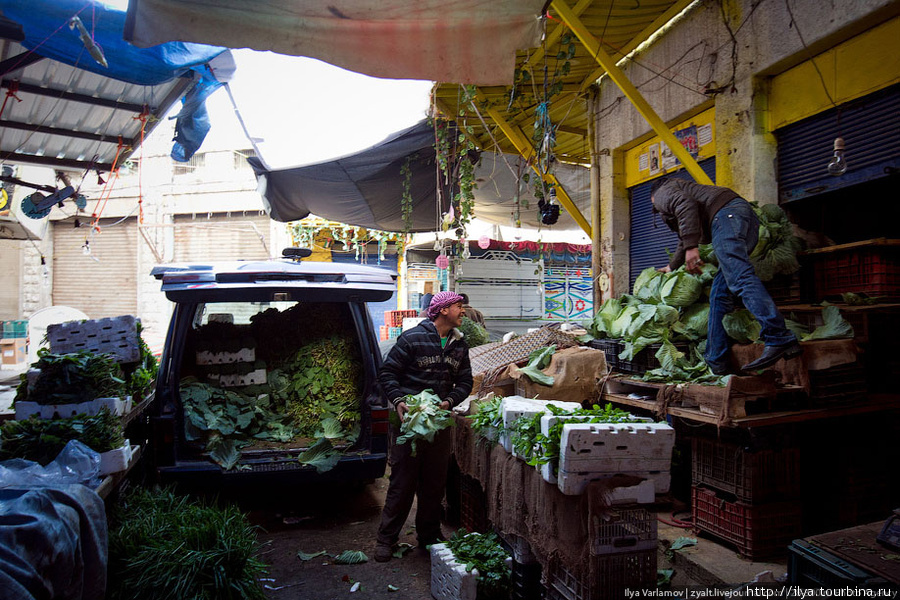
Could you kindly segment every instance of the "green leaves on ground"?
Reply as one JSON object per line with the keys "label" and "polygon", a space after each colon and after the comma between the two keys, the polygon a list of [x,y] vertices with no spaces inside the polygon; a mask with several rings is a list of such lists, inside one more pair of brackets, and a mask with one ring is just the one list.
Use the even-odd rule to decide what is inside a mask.
{"label": "green leaves on ground", "polygon": [[441,399],[429,388],[416,395],[407,395],[403,399],[407,406],[408,411],[401,425],[400,431],[401,435],[396,440],[397,444],[411,443],[412,453],[415,457],[417,441],[422,440],[431,443],[438,432],[450,426],[452,422],[451,411],[440,408]]}
{"label": "green leaves on ground", "polygon": [[326,550],[322,550],[314,553],[306,553],[301,550],[297,551],[297,557],[302,561],[308,561],[318,557],[326,554]]}
{"label": "green leaves on ground", "polygon": [[360,551],[346,550],[334,557],[334,564],[338,564],[351,565],[364,563],[368,561],[368,557],[364,552]]}

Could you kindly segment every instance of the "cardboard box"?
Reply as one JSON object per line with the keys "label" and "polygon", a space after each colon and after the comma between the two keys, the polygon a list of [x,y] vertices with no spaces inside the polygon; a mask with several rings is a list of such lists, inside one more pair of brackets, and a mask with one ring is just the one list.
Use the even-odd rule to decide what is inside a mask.
{"label": "cardboard box", "polygon": [[0,341],[0,355],[2,355],[2,365],[15,365],[27,361],[27,347],[25,338],[5,338]]}

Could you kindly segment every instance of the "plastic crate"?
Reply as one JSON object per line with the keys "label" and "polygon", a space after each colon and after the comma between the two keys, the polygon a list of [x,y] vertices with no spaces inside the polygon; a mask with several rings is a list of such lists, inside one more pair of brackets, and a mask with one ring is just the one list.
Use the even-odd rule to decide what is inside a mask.
{"label": "plastic crate", "polygon": [[407,309],[402,310],[392,310],[384,312],[384,321],[386,326],[391,327],[402,327],[404,318],[409,317],[414,317],[418,316],[418,311]]}
{"label": "plastic crate", "polygon": [[392,339],[396,338],[400,336],[402,332],[402,327],[392,327],[394,326],[388,328],[388,339]]}
{"label": "plastic crate", "polygon": [[[655,356],[662,344],[657,343],[649,345],[633,356],[631,361],[617,357],[617,371],[624,374],[642,375],[651,370],[662,367],[659,361]],[[689,349],[689,344],[681,342],[677,342],[673,344],[678,351],[687,353]],[[624,350],[624,343],[621,348]]]}
{"label": "plastic crate", "polygon": [[618,371],[617,365],[619,361],[618,356],[622,351],[624,346],[621,340],[617,339],[593,339],[587,345],[591,348],[604,351],[607,368],[611,371]]}
{"label": "plastic crate", "polygon": [[874,578],[871,574],[802,539],[792,541],[788,549],[789,558],[788,567],[788,579],[790,584],[811,588],[858,587],[865,586],[868,581]]}
{"label": "plastic crate", "polygon": [[379,340],[384,341],[389,339],[389,333],[390,327],[386,325],[381,325],[383,326],[379,326]]}
{"label": "plastic crate", "polygon": [[472,477],[464,474],[460,476],[460,526],[469,532],[485,533],[491,528],[487,512],[487,497],[479,481]]}
{"label": "plastic crate", "polygon": [[60,324],[52,324],[47,327],[47,337],[51,351],[58,354],[74,353],[81,351],[87,351],[97,354],[111,354],[118,363],[132,363],[140,360],[139,335],[137,329],[137,318],[130,314],[117,317],[82,321],[72,321]]}
{"label": "plastic crate", "polygon": [[775,557],[786,553],[788,545],[801,534],[802,522],[802,511],[800,501],[790,501],[751,505],[738,502],[732,502],[720,497],[713,490],[692,486],[692,517],[694,525],[698,530],[708,533],[734,545],[742,556],[752,559]]}
{"label": "plastic crate", "polygon": [[645,551],[620,553],[591,557],[590,575],[582,579],[575,576],[561,564],[557,564],[546,576],[546,588],[544,599],[549,600],[622,600],[625,589],[637,590],[655,588],[657,579],[657,548]]}
{"label": "plastic crate", "polygon": [[737,499],[748,504],[768,502],[774,500],[791,500],[799,498],[801,491],[800,470],[801,452],[798,447],[769,450],[748,451],[741,446],[711,439],[693,437],[692,442],[692,484],[705,486],[734,495]]}
{"label": "plastic crate", "polygon": [[591,515],[590,532],[591,555],[602,556],[624,552],[635,552],[655,549],[657,545],[657,520],[655,515],[642,508],[632,508],[628,509],[612,510],[604,514],[595,514]]}
{"label": "plastic crate", "polygon": [[11,320],[2,322],[2,329],[3,333],[2,338],[6,339],[11,338],[23,338],[27,337],[27,330],[28,320]]}
{"label": "plastic crate", "polygon": [[813,263],[814,294],[817,301],[837,296],[844,292],[862,293],[872,296],[900,297],[900,245],[895,244],[896,240],[875,240],[865,244],[848,244],[843,247],[834,247],[808,253]]}
{"label": "plastic crate", "polygon": [[764,286],[776,304],[789,304],[793,303],[798,304],[804,302],[808,296],[801,281],[801,272],[788,275],[777,275],[769,281],[764,282]]}
{"label": "plastic crate", "polygon": [[512,563],[511,580],[511,585],[510,596],[511,600],[543,600],[543,589],[541,585],[542,567],[539,562],[534,562],[529,564],[525,564],[515,561]]}
{"label": "plastic crate", "polygon": [[865,368],[860,362],[837,366],[826,369],[808,372],[810,389],[809,393],[810,403],[813,408],[818,408],[849,403],[865,399],[867,392],[867,378]]}

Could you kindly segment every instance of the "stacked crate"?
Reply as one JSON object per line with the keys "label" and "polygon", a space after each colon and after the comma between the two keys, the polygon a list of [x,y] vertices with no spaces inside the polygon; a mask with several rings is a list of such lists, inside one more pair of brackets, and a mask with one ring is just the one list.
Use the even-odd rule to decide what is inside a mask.
{"label": "stacked crate", "polygon": [[418,316],[418,312],[415,310],[390,310],[384,312],[384,318],[385,326],[390,327],[396,327],[398,328],[402,327],[404,318],[409,318]]}
{"label": "stacked crate", "polygon": [[692,441],[692,517],[695,528],[734,545],[742,555],[754,560],[783,554],[792,540],[800,536],[802,529],[802,516],[800,466],[800,450],[796,447],[752,450],[741,445],[696,436]]}
{"label": "stacked crate", "polygon": [[[617,339],[596,339],[589,342],[588,346],[595,349],[604,350],[608,370],[630,375],[642,376],[648,371],[662,367],[656,355],[662,344],[658,343],[649,345],[633,356],[630,361],[619,357],[625,347],[625,341]],[[686,353],[690,350],[689,344],[682,342],[675,342],[674,345],[678,351]]]}
{"label": "stacked crate", "polygon": [[591,515],[590,532],[590,564],[587,576],[578,577],[563,564],[552,564],[547,570],[545,599],[550,600],[620,600],[625,589],[642,589],[655,588],[657,575],[657,523],[655,515],[641,508],[632,506]]}

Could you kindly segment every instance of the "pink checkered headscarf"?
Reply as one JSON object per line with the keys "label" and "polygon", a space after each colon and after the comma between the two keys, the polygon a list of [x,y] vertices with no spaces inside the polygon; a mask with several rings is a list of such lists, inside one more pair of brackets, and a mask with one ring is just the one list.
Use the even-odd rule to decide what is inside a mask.
{"label": "pink checkered headscarf", "polygon": [[442,291],[434,295],[427,309],[427,315],[429,319],[434,320],[439,314],[441,310],[458,302],[462,302],[463,300],[462,296],[454,292],[446,291]]}

